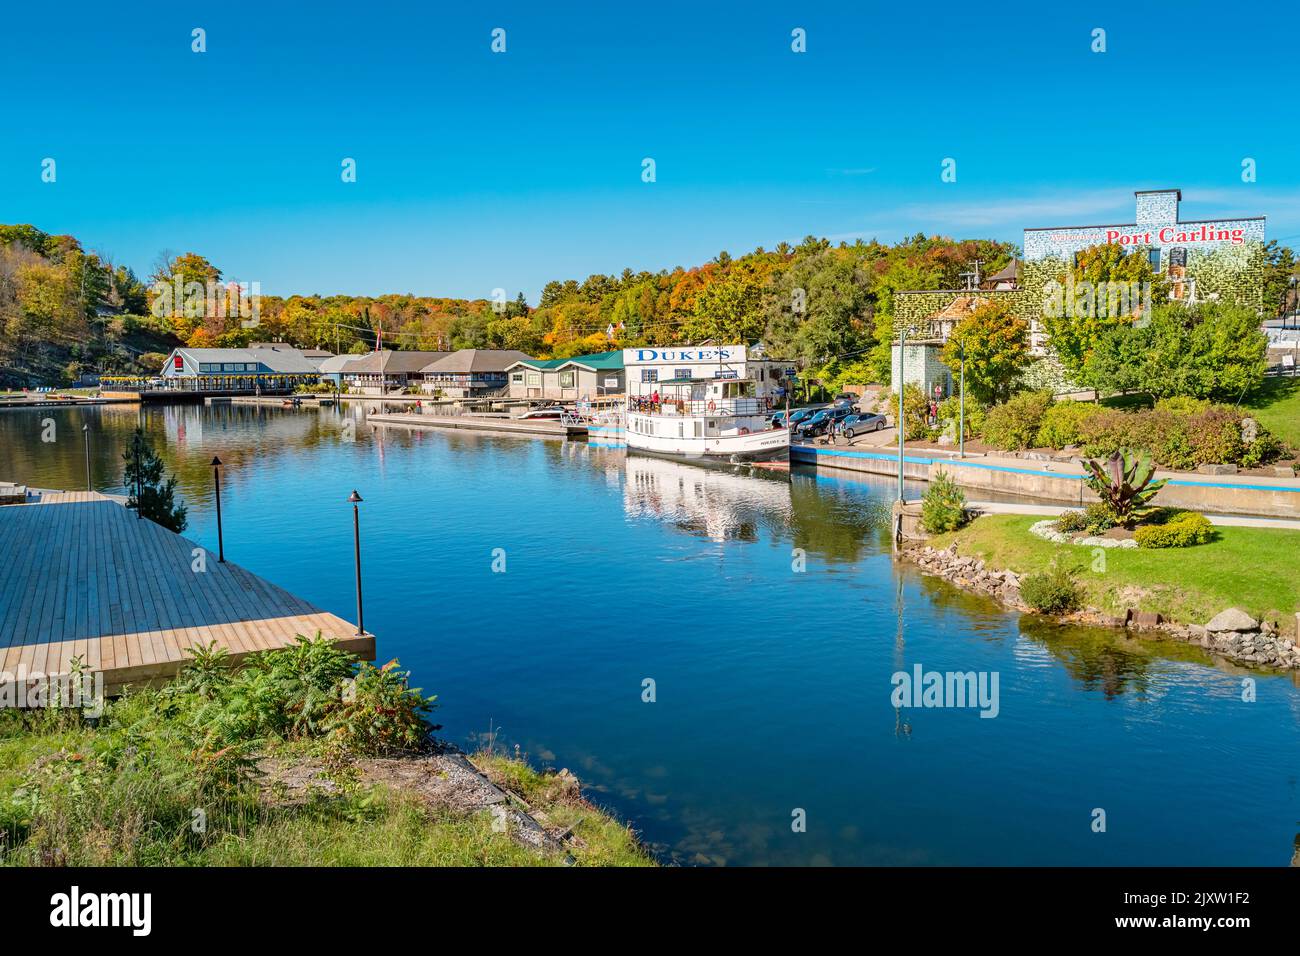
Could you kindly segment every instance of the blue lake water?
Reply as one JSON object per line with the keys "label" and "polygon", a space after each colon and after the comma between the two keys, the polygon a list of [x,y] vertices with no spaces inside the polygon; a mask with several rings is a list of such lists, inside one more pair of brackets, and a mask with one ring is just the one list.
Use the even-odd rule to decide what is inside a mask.
{"label": "blue lake water", "polygon": [[[631,822],[664,860],[689,864],[1120,864],[1287,865],[1300,831],[1300,691],[1294,676],[1247,671],[1178,644],[1128,640],[1112,632],[1051,626],[1010,612],[894,563],[885,526],[893,483],[797,470],[789,477],[699,468],[576,443],[369,426],[358,411],[235,407],[150,409],[146,423],[190,507],[189,538],[216,548],[209,459],[221,456],[226,557],[324,608],[354,621],[351,490],[360,491],[367,628],[378,636],[380,662],[399,657],[426,692],[439,694],[442,736],[472,748],[494,732],[496,745],[578,773],[592,798]],[[0,478],[60,489],[85,483],[81,423],[91,423],[96,488],[120,491],[119,452],[139,413],[128,407],[0,411]],[[894,708],[891,676],[920,664],[925,670],[998,673],[999,713],[991,720],[968,708]],[[1257,701],[1241,701],[1244,677],[1255,678]],[[642,701],[645,679],[654,680],[655,702]],[[54,442],[40,440],[46,419],[54,421]],[[1105,812],[1105,833],[1092,830],[1097,809]],[[806,817],[806,833],[791,828],[798,810]]]}

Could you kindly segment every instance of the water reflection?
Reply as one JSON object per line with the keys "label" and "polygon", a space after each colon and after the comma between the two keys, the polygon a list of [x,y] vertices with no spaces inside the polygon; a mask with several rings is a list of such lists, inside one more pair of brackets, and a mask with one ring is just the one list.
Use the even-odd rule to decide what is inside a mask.
{"label": "water reflection", "polygon": [[[231,406],[148,408],[142,417],[190,507],[193,539],[215,547],[208,463],[215,452],[228,464],[222,486],[226,550],[236,561],[333,613],[351,612],[352,528],[346,494],[359,486],[370,593],[366,618],[381,639],[383,659],[398,657],[443,705],[437,717],[458,744],[493,726],[539,761],[575,769],[599,802],[621,813],[671,860],[687,863],[1286,864],[1300,814],[1293,755],[1300,710],[1294,679],[1230,666],[1186,645],[1129,639],[1122,632],[1053,626],[1018,615],[895,560],[886,517],[896,489],[891,479],[793,469],[789,476],[731,468],[708,469],[575,442],[371,424],[360,405],[331,409]],[[0,411],[0,475],[44,487],[80,487],[84,473],[80,425],[92,421],[97,485],[105,490],[120,481],[120,451],[140,415],[133,407]],[[892,706],[890,676],[917,664],[938,671],[1000,672],[1002,704],[997,720],[954,708],[900,710]],[[1126,821],[1122,838],[1101,840],[1075,821],[1083,782],[1090,800]],[[508,549],[509,574],[490,573],[490,551]],[[791,833],[791,808],[808,809],[808,832]],[[1241,679],[1258,680],[1258,702],[1241,703]],[[641,701],[641,679],[657,679],[659,703]],[[39,442],[42,418],[55,419],[58,441]],[[807,554],[804,574],[791,564],[798,548]]]}

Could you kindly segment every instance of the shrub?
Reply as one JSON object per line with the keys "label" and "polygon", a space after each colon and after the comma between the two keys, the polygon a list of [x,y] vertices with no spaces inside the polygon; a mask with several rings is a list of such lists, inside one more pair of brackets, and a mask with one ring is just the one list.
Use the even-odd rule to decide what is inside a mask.
{"label": "shrub", "polygon": [[1082,511],[1066,511],[1059,516],[1056,522],[1056,530],[1065,533],[1075,533],[1084,531],[1088,523],[1086,513]]}
{"label": "shrub", "polygon": [[1030,448],[1035,442],[1043,417],[1053,401],[1050,391],[1020,392],[1003,404],[992,407],[987,414],[982,434],[985,442],[996,447],[1011,450]]}
{"label": "shrub", "polygon": [[[985,406],[968,396],[965,404],[964,419],[965,432],[968,439],[973,438],[981,434],[985,426],[987,410]],[[946,427],[951,422],[953,436],[957,436],[957,426],[962,417],[959,395],[954,395],[939,403],[939,420]]]}
{"label": "shrub", "polygon": [[1058,449],[1080,444],[1082,435],[1081,424],[1084,420],[1098,412],[1098,406],[1086,402],[1062,401],[1051,405],[1046,411],[1041,419],[1036,438],[1036,445]]}
{"label": "shrub", "polygon": [[1083,530],[1092,535],[1099,535],[1121,523],[1119,517],[1106,502],[1095,502],[1087,505],[1082,513]]}
{"label": "shrub", "polygon": [[1169,518],[1161,524],[1145,525],[1135,531],[1135,538],[1141,548],[1181,548],[1209,542],[1214,536],[1213,526],[1205,516],[1196,512],[1186,511]]}
{"label": "shrub", "polygon": [[1155,408],[1176,414],[1185,415],[1195,415],[1203,412],[1212,405],[1208,400],[1194,398],[1189,396],[1176,396],[1160,399],[1155,404]]}
{"label": "shrub", "polygon": [[1083,604],[1083,591],[1075,579],[1075,571],[1055,564],[1045,572],[1028,575],[1020,583],[1021,596],[1032,609],[1044,614],[1064,614],[1078,609]]}
{"label": "shrub", "polygon": [[967,519],[965,508],[966,497],[948,473],[940,469],[931,481],[923,497],[922,504],[922,526],[930,535],[957,530],[965,524]]}
{"label": "shrub", "polygon": [[1263,427],[1255,426],[1255,441],[1247,443],[1242,438],[1242,414],[1234,408],[1186,398],[1163,399],[1152,409],[1125,412],[1117,409],[1100,408],[1078,421],[1079,443],[1089,457],[1108,457],[1126,448],[1145,450],[1162,467],[1191,470],[1202,464],[1235,464],[1252,467],[1274,461],[1286,452],[1285,445]]}

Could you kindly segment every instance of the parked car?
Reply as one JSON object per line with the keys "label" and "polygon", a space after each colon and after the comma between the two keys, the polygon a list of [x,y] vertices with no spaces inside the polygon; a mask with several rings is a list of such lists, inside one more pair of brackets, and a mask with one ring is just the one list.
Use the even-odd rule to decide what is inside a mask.
{"label": "parked car", "polygon": [[796,432],[799,437],[807,438],[825,433],[831,425],[850,417],[851,409],[847,406],[830,406],[819,411],[810,418],[796,426]]}
{"label": "parked car", "polygon": [[847,416],[843,421],[841,427],[841,432],[845,437],[852,439],[858,434],[878,431],[888,426],[884,415],[874,414],[855,414]]}
{"label": "parked car", "polygon": [[815,407],[810,406],[802,408],[795,409],[790,412],[788,419],[789,426],[793,428],[797,427],[800,423],[809,419],[823,409],[819,406]]}

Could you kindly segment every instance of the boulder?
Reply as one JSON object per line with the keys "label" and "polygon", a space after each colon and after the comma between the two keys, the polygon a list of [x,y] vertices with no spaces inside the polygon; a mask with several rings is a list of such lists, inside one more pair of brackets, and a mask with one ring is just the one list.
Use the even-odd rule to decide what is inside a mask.
{"label": "boulder", "polygon": [[1218,614],[1205,625],[1206,630],[1211,633],[1242,632],[1249,632],[1257,630],[1259,625],[1257,621],[1244,612],[1236,608],[1229,608]]}
{"label": "boulder", "polygon": [[1126,621],[1130,626],[1141,629],[1155,628],[1163,622],[1162,616],[1156,612],[1147,612],[1134,609],[1128,609],[1126,617]]}
{"label": "boulder", "polygon": [[1229,475],[1236,474],[1238,470],[1236,465],[1230,464],[1202,464],[1196,469],[1200,473],[1210,475]]}

